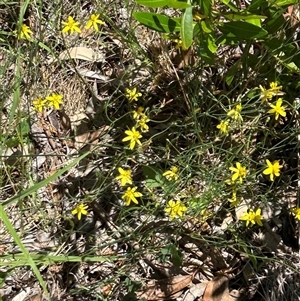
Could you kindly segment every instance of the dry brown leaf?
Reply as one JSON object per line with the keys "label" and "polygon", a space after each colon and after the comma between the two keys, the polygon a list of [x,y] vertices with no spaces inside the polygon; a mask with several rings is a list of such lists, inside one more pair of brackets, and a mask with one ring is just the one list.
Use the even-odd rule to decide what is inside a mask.
{"label": "dry brown leaf", "polygon": [[87,132],[80,135],[75,136],[75,148],[78,149],[79,149],[89,144],[95,144],[94,142],[102,135],[107,132],[107,131],[109,128],[108,126],[104,126],[99,129],[93,132]]}
{"label": "dry brown leaf", "polygon": [[226,276],[220,275],[221,276],[216,276],[214,279],[209,282],[204,293],[203,297],[203,301],[229,301],[230,299],[229,291],[228,286],[228,279]]}
{"label": "dry brown leaf", "polygon": [[185,295],[182,301],[191,301],[198,300],[198,298],[202,297],[203,294],[205,290],[208,283],[207,281],[199,283],[198,283],[190,288]]}
{"label": "dry brown leaf", "polygon": [[74,59],[79,59],[89,61],[103,61],[104,59],[103,55],[100,53],[96,52],[91,48],[86,47],[82,46],[76,46],[78,47],[73,47],[69,49],[64,51],[59,55],[59,59],[63,60]]}
{"label": "dry brown leaf", "polygon": [[166,279],[150,281],[147,286],[143,289],[143,291],[137,293],[137,297],[140,299],[145,298],[146,300],[153,301],[162,300],[167,298],[175,294],[180,291],[186,287],[190,284],[194,277],[195,273],[191,274],[193,275],[180,275],[171,277]]}

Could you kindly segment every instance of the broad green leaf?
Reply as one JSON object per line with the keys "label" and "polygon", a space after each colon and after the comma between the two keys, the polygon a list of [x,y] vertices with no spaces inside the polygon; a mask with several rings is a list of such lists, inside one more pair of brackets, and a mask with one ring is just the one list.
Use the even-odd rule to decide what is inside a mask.
{"label": "broad green leaf", "polygon": [[146,186],[150,188],[158,187],[162,187],[163,186],[165,181],[162,175],[160,170],[154,167],[145,165],[145,166],[142,167],[144,175],[145,175],[146,179]]}
{"label": "broad green leaf", "polygon": [[231,21],[233,22],[223,23],[219,28],[222,32],[230,37],[235,37],[239,39],[244,40],[256,38],[261,38],[267,35],[268,33],[267,31],[261,28],[249,23],[241,21]]}
{"label": "broad green leaf", "polygon": [[184,13],[182,17],[181,26],[181,37],[183,44],[183,48],[186,49],[187,49],[192,45],[193,41],[193,19],[192,8],[187,8]]}
{"label": "broad green leaf", "polygon": [[168,8],[169,7],[177,9],[185,9],[191,7],[191,4],[187,3],[186,1],[170,0],[168,4]]}
{"label": "broad green leaf", "polygon": [[201,0],[200,3],[201,12],[205,15],[209,16],[211,15],[212,7],[211,9],[212,5],[212,0]]}
{"label": "broad green leaf", "polygon": [[230,4],[230,0],[229,1],[227,0],[221,0],[221,2],[225,4],[227,6],[234,12],[238,13],[239,11],[239,9],[231,3]]}
{"label": "broad green leaf", "polygon": [[257,12],[261,11],[263,4],[268,4],[264,1],[266,0],[252,0],[250,4],[246,9],[246,11],[251,12]]}
{"label": "broad green leaf", "polygon": [[251,24],[261,28],[261,20],[259,19],[250,19],[248,20],[245,21]]}
{"label": "broad green leaf", "polygon": [[266,16],[250,14],[232,13],[225,13],[221,15],[230,20],[246,20],[257,19],[262,20],[260,19],[264,19],[268,18]]}
{"label": "broad green leaf", "polygon": [[282,14],[280,13],[281,14],[276,14],[269,19],[264,22],[265,23],[265,27],[264,27],[268,32],[270,34],[276,33],[279,29],[280,30],[284,25],[285,27],[286,21]]}
{"label": "broad green leaf", "polygon": [[134,11],[133,16],[137,21],[151,29],[155,30],[159,32],[163,32],[168,33],[173,32],[180,31],[180,22],[178,18],[171,18],[161,14],[159,14],[148,12],[135,12]]}
{"label": "broad green leaf", "polygon": [[167,6],[170,1],[171,0],[136,0],[137,4],[138,4],[153,8],[157,8]]}
{"label": "broad green leaf", "polygon": [[271,4],[275,4],[279,6],[286,6],[295,5],[300,3],[300,0],[275,0],[275,1],[273,0],[269,2],[271,2]]}

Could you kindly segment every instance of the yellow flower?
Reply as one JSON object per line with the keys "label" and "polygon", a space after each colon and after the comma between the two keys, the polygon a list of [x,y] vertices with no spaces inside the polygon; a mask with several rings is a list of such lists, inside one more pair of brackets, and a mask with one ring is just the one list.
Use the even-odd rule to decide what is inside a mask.
{"label": "yellow flower", "polygon": [[259,86],[261,90],[261,94],[260,98],[263,102],[269,99],[270,99],[274,98],[272,97],[278,95],[282,95],[285,93],[279,90],[283,87],[281,86],[277,86],[279,85],[275,82],[271,82],[270,85],[270,89],[266,89],[261,86],[261,85]]}
{"label": "yellow flower", "polygon": [[25,39],[30,40],[33,33],[30,28],[26,24],[22,24],[20,31],[18,35],[18,38],[21,39]]}
{"label": "yellow flower", "polygon": [[169,214],[170,218],[170,220],[174,219],[176,217],[182,217],[184,212],[188,210],[187,209],[185,205],[179,200],[178,199],[175,203],[173,200],[170,200],[168,203],[168,204],[164,211]]}
{"label": "yellow flower", "polygon": [[122,139],[123,142],[130,141],[130,146],[128,147],[132,150],[134,149],[136,142],[138,145],[142,145],[140,140],[138,139],[142,138],[142,136],[139,131],[136,130],[133,126],[131,130],[126,130],[125,133],[128,136]]}
{"label": "yellow flower", "polygon": [[145,116],[147,116],[142,112],[144,111],[144,107],[138,107],[138,109],[137,110],[133,110],[132,113],[133,113],[133,117],[135,120],[139,120]]}
{"label": "yellow flower", "polygon": [[282,95],[285,94],[281,91],[280,91],[282,88],[282,86],[278,86],[278,83],[276,82],[272,82],[271,81],[270,86],[269,92],[270,90],[273,94],[274,92],[274,95]]}
{"label": "yellow flower", "polygon": [[275,119],[276,121],[279,117],[280,114],[283,118],[284,117],[286,116],[285,107],[286,106],[282,106],[282,102],[283,102],[281,98],[279,98],[276,103],[275,105],[271,104],[269,105],[273,108],[267,112],[271,114],[275,114]]}
{"label": "yellow flower", "polygon": [[179,177],[177,173],[178,173],[178,168],[174,166],[172,167],[171,168],[171,169],[163,173],[163,177],[164,175],[168,181],[171,181],[173,179],[176,181],[178,178]]}
{"label": "yellow flower", "polygon": [[46,97],[47,103],[48,101],[47,105],[50,107],[54,107],[57,110],[59,110],[59,108],[62,103],[63,95],[59,94],[56,94],[55,93],[51,94],[52,95]]}
{"label": "yellow flower", "polygon": [[246,221],[246,226],[248,226],[250,222],[250,226],[251,226],[257,223],[260,227],[261,226],[263,225],[261,221],[263,218],[263,216],[261,214],[261,209],[257,209],[255,213],[251,208],[248,213],[246,213],[238,219],[245,221]]}
{"label": "yellow flower", "polygon": [[129,101],[130,102],[139,100],[137,99],[142,96],[142,94],[137,92],[137,89],[136,88],[130,89],[127,88],[126,90],[126,94],[125,95],[126,97]]}
{"label": "yellow flower", "polygon": [[134,188],[128,187],[124,194],[123,193],[122,199],[125,200],[127,206],[129,206],[131,202],[131,201],[137,204],[138,204],[137,197],[141,197],[143,196],[142,193],[136,191],[137,189],[137,187],[132,187]]}
{"label": "yellow flower", "polygon": [[76,213],[79,221],[81,218],[82,213],[83,215],[87,215],[88,213],[88,211],[86,210],[88,207],[89,206],[84,206],[84,204],[79,204],[72,212],[73,215],[76,215]]}
{"label": "yellow flower", "polygon": [[299,221],[300,219],[300,208],[297,206],[296,208],[292,209],[291,210],[292,213],[296,215],[295,216]]}
{"label": "yellow flower", "polygon": [[71,34],[75,32],[75,31],[79,33],[81,33],[81,31],[79,27],[77,26],[81,24],[80,23],[75,21],[73,18],[74,17],[69,16],[67,22],[62,22],[63,26],[64,25],[66,26],[62,29],[62,33],[67,33],[69,30]]}
{"label": "yellow flower", "polygon": [[138,126],[141,130],[141,132],[148,132],[149,130],[149,125],[148,127],[147,122],[151,121],[150,120],[144,113],[143,115],[139,121],[137,123],[137,128]]}
{"label": "yellow flower", "polygon": [[228,168],[233,172],[235,173],[232,176],[232,181],[234,182],[239,179],[240,183],[242,183],[244,177],[245,179],[247,172],[246,168],[242,166],[239,162],[236,163],[236,167],[237,168],[233,167]]}
{"label": "yellow flower", "polygon": [[99,14],[95,15],[96,14],[92,14],[89,19],[85,27],[87,29],[88,29],[93,26],[95,30],[96,31],[100,30],[98,28],[98,24],[103,25],[101,24],[106,24],[101,20],[99,18]]}
{"label": "yellow flower", "polygon": [[114,179],[119,180],[120,180],[121,186],[125,186],[127,183],[131,185],[132,184],[131,171],[129,170],[124,170],[123,168],[119,167],[118,169],[119,173],[119,176],[118,176]]}
{"label": "yellow flower", "polygon": [[266,168],[263,172],[263,174],[268,175],[270,175],[270,180],[273,181],[274,181],[274,176],[279,176],[280,174],[280,168],[282,168],[282,165],[280,165],[278,160],[275,160],[273,163],[273,165],[267,158],[266,161],[268,168]]}
{"label": "yellow flower", "polygon": [[230,109],[232,110],[228,111],[227,115],[231,117],[236,120],[243,121],[243,119],[240,113],[242,109],[242,105],[238,104],[239,105],[236,105],[235,109]]}
{"label": "yellow flower", "polygon": [[39,112],[42,112],[44,108],[45,108],[47,104],[47,100],[44,100],[40,98],[39,98],[34,101],[33,102],[34,109]]}
{"label": "yellow flower", "polygon": [[227,200],[230,202],[230,207],[234,207],[239,205],[240,201],[241,201],[240,198],[237,198],[236,193],[236,192],[234,189],[232,192],[232,198]]}
{"label": "yellow flower", "polygon": [[220,131],[222,133],[226,135],[228,134],[228,126],[229,122],[227,121],[221,121],[220,124],[217,125],[217,127]]}

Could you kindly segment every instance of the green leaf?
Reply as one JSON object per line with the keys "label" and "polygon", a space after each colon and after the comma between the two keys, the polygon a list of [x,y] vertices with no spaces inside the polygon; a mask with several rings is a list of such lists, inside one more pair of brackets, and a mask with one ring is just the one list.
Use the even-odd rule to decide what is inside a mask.
{"label": "green leaf", "polygon": [[240,68],[241,64],[240,60],[237,61],[232,65],[228,71],[225,76],[225,79],[226,83],[228,86],[231,85],[232,82],[237,73]]}
{"label": "green leaf", "polygon": [[230,20],[247,20],[256,19],[260,20],[265,19],[268,17],[261,15],[250,14],[234,13],[224,13],[221,15]]}
{"label": "green leaf", "polygon": [[177,9],[185,9],[191,7],[191,5],[190,4],[183,1],[171,0],[170,0],[168,4],[168,8],[169,7]]}
{"label": "green leaf", "polygon": [[143,5],[147,7],[156,8],[167,6],[169,4],[170,0],[136,0],[137,4]]}
{"label": "green leaf", "polygon": [[272,4],[276,4],[278,6],[286,6],[295,5],[300,3],[300,0],[274,0],[276,1],[272,0],[271,3]]}
{"label": "green leaf", "polygon": [[270,19],[269,19],[264,22],[265,24],[265,28],[268,32],[270,34],[276,33],[279,30],[286,25],[286,21],[282,14],[281,13],[273,15]]}
{"label": "green leaf", "polygon": [[211,33],[212,31],[211,27],[210,26],[206,21],[203,20],[199,23],[201,23],[201,27],[203,31],[203,32],[207,33]]}
{"label": "green leaf", "polygon": [[204,15],[209,16],[211,15],[212,7],[211,9],[212,5],[212,0],[201,0],[199,5],[200,5],[201,10]]}
{"label": "green leaf", "polygon": [[146,178],[146,186],[150,188],[158,187],[162,187],[164,184],[164,179],[162,175],[160,170],[154,167],[150,166],[142,166],[143,172]]}
{"label": "green leaf", "polygon": [[249,23],[241,21],[231,21],[233,22],[223,23],[219,28],[222,32],[230,37],[235,37],[242,40],[245,40],[257,38],[261,38],[267,35],[268,33],[267,31],[259,27]]}
{"label": "green leaf", "polygon": [[19,125],[18,126],[18,131],[19,135],[24,136],[28,135],[30,132],[30,127],[29,120],[27,119],[23,119]]}
{"label": "green leaf", "polygon": [[183,48],[186,49],[187,49],[192,45],[193,41],[193,19],[192,8],[187,8],[189,9],[186,9],[182,17],[181,26],[181,37],[183,44]]}
{"label": "green leaf", "polygon": [[155,30],[159,32],[169,33],[172,32],[180,31],[180,23],[179,18],[170,18],[161,14],[159,14],[148,12],[135,12],[134,11],[133,16],[137,21],[151,29]]}
{"label": "green leaf", "polygon": [[215,42],[215,40],[213,36],[212,35],[208,35],[207,40],[207,44],[208,48],[211,53],[215,53],[216,52],[218,47],[217,46]]}

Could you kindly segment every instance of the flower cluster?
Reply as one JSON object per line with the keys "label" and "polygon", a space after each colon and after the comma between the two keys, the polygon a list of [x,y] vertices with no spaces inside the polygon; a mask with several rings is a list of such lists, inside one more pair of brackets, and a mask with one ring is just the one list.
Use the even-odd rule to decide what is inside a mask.
{"label": "flower cluster", "polygon": [[[138,200],[136,198],[144,196],[140,192],[136,191],[137,189],[136,185],[135,187],[127,187],[127,190],[123,193],[122,198],[125,202],[128,207],[132,201],[137,204],[138,204]],[[123,168],[119,167],[118,170],[119,174],[115,179],[119,181],[121,186],[126,186],[126,184],[132,185],[133,184],[132,180],[131,171],[130,169],[124,170]]]}
{"label": "flower cluster", "polygon": [[275,116],[275,120],[278,120],[279,116],[285,117],[286,115],[286,106],[282,106],[283,100],[282,98],[276,99],[278,100],[274,103],[268,103],[268,100],[270,100],[274,97],[281,95],[284,95],[284,92],[281,91],[282,87],[283,86],[278,86],[278,82],[271,82],[270,84],[270,88],[268,89],[263,88],[261,85],[259,87],[261,91],[260,98],[262,102],[267,102],[271,108],[268,112],[270,114],[274,114]]}
{"label": "flower cluster", "polygon": [[[62,30],[62,33],[68,33],[73,34],[74,32],[81,33],[80,24],[79,22],[75,21],[73,17],[72,16],[68,16],[68,18],[66,22],[64,20],[62,23],[64,26]],[[85,28],[87,29],[91,29],[89,28],[93,27],[95,31],[99,31],[99,25],[106,24],[101,20],[99,18],[100,14],[91,14],[89,19],[86,23]]]}
{"label": "flower cluster", "polygon": [[45,108],[53,108],[57,110],[59,110],[62,103],[63,97],[63,95],[54,93],[52,93],[52,94],[46,97],[45,99],[39,98],[33,101],[33,106],[36,111],[41,113]]}

